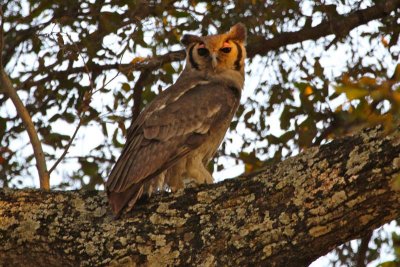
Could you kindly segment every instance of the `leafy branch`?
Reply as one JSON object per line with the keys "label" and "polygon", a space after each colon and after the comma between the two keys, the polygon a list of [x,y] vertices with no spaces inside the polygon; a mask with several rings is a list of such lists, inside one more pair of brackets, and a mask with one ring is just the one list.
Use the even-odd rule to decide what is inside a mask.
{"label": "leafy branch", "polygon": [[[68,151],[72,144],[78,132],[81,127],[85,122],[85,114],[88,109],[92,99],[92,95],[104,88],[117,77],[121,73],[119,72],[113,77],[108,81],[104,81],[103,85],[98,89],[96,89],[91,72],[86,61],[84,57],[80,52],[78,47],[69,34],[65,34],[69,40],[73,45],[77,54],[78,54],[82,61],[84,70],[88,77],[90,83],[90,87],[89,91],[85,92],[80,110],[79,111],[79,122],[73,134],[65,147],[63,152],[61,156],[57,160],[50,169],[49,172],[50,173],[55,170],[59,163],[64,159],[68,152]],[[60,46],[64,46],[64,41],[61,34],[58,32],[58,42]]]}
{"label": "leafy branch", "polygon": [[[257,55],[265,55],[270,51],[279,49],[288,45],[298,43],[309,40],[314,40],[331,35],[335,35],[334,41],[346,35],[352,30],[371,21],[382,18],[386,16],[400,8],[400,0],[388,0],[379,2],[370,7],[352,12],[342,15],[329,16],[319,24],[313,27],[306,25],[300,30],[292,32],[283,32],[276,35],[275,37],[268,39],[261,35],[252,35],[246,49],[248,57],[252,58]],[[102,64],[91,63],[91,71],[98,73],[103,71],[114,70],[116,69],[122,72],[141,71],[151,71],[160,68],[162,65],[173,62],[182,61],[185,57],[185,50],[173,51],[147,58],[145,60],[134,63],[120,64],[122,63]],[[81,73],[85,71],[85,67],[81,66],[59,71],[53,71],[48,73],[47,77],[33,81],[33,79],[29,79],[25,82],[25,86],[34,86],[67,74]]]}

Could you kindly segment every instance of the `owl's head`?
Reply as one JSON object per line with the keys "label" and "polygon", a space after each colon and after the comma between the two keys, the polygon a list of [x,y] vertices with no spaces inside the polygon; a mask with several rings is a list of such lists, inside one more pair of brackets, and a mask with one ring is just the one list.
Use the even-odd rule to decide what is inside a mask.
{"label": "owl's head", "polygon": [[247,35],[245,26],[239,22],[231,28],[229,32],[217,35],[203,36],[198,36],[186,34],[182,38],[181,42],[186,48],[186,65],[185,70],[211,71],[219,73],[228,70],[233,70],[238,71],[244,76],[244,62],[246,55],[245,44]]}

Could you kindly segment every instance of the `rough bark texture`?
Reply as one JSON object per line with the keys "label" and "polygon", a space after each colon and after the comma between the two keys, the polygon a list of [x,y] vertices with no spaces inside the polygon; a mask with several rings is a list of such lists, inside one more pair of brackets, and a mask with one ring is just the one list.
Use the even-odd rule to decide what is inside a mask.
{"label": "rough bark texture", "polygon": [[0,191],[0,266],[122,266],[167,266],[180,265],[209,266],[249,266],[305,266],[343,242],[356,238],[377,227],[400,216],[400,193],[394,185],[400,176],[400,129],[384,136],[382,129],[377,128],[364,131],[357,135],[334,141],[326,145],[309,149],[303,153],[271,167],[252,177],[232,179],[216,184],[189,189],[173,194],[159,194],[139,203],[129,217],[116,221],[111,217],[104,192],[95,191],[47,192],[36,190],[15,190],[5,189]]}

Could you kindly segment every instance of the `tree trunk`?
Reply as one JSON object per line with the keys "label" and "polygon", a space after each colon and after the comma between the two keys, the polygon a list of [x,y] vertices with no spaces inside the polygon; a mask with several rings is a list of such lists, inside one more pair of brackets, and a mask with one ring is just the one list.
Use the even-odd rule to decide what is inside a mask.
{"label": "tree trunk", "polygon": [[126,218],[114,221],[109,210],[104,192],[90,191],[48,192],[37,190],[16,190],[4,189],[0,191],[0,266],[130,266],[174,266],[178,265],[207,266],[305,266],[343,242],[359,237],[383,224],[399,217],[400,213],[400,129],[385,135],[380,127],[366,130],[356,135],[336,140],[320,147],[315,147],[264,170],[255,176],[226,180],[216,184],[187,189],[174,194],[163,193],[141,201]]}

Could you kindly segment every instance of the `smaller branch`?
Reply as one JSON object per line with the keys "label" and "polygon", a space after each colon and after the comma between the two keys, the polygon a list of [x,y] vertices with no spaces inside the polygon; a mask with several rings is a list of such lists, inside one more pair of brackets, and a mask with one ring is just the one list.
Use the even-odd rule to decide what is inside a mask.
{"label": "smaller branch", "polygon": [[0,85],[1,91],[5,92],[12,101],[16,109],[19,116],[22,120],[28,133],[33,150],[36,161],[36,166],[38,171],[40,183],[40,188],[47,190],[51,189],[50,188],[50,177],[47,168],[44,153],[37,133],[34,125],[32,121],[31,116],[16,92],[12,84],[10,79],[5,72],[2,66],[0,66]]}
{"label": "smaller branch", "polygon": [[359,246],[357,253],[357,258],[356,267],[364,267],[366,266],[366,262],[365,262],[367,254],[369,241],[371,240],[372,234],[372,230],[365,235],[365,236],[361,238],[361,243]]}
{"label": "smaller branch", "polygon": [[107,162],[108,163],[114,164],[115,162],[115,160],[114,160],[99,156],[87,155],[83,156],[73,156],[65,157],[65,158],[70,160],[89,159],[96,161],[98,164],[101,163]]}
{"label": "smaller branch", "polygon": [[89,78],[90,84],[90,90],[84,95],[82,111],[79,116],[79,123],[76,128],[73,134],[65,148],[64,151],[60,157],[49,170],[49,173],[51,173],[65,157],[67,155],[68,151],[72,144],[79,130],[83,123],[84,119],[84,115],[90,103],[92,95],[93,95],[93,91],[95,91],[95,86],[92,78],[91,73],[83,56],[79,51],[78,47],[77,46],[73,41],[70,35],[66,34],[66,35],[71,43],[76,45],[75,46],[76,50],[77,48],[78,53],[82,60],[84,65],[83,67]]}
{"label": "smaller branch", "polygon": [[[6,73],[4,69],[2,64],[0,64],[0,90],[6,93],[12,101],[16,109],[19,116],[22,120],[28,133],[33,150],[36,162],[36,166],[38,171],[40,183],[40,188],[47,190],[51,189],[50,188],[50,178],[49,174],[47,170],[46,162],[43,150],[37,133],[35,127],[33,123],[30,115],[28,111],[19,97],[10,79]],[[3,51],[4,45],[4,16],[1,6],[0,8],[0,15],[1,19],[0,32],[0,58],[2,58]],[[1,59],[0,63],[2,63]]]}
{"label": "smaller branch", "polygon": [[104,83],[100,88],[96,89],[93,80],[90,70],[83,56],[79,51],[79,49],[75,42],[72,39],[70,35],[66,34],[66,35],[71,43],[74,44],[75,48],[77,49],[78,53],[82,60],[84,65],[83,68],[87,75],[88,75],[90,83],[90,89],[84,97],[83,105],[79,118],[79,123],[68,143],[65,148],[64,151],[60,157],[54,164],[50,169],[49,172],[50,173],[55,170],[59,163],[64,159],[67,154],[69,149],[73,142],[80,128],[83,124],[84,120],[84,115],[86,110],[90,103],[91,99],[93,95],[94,94],[104,88],[116,78],[120,73],[120,71],[118,71],[116,75],[109,80],[109,81]]}
{"label": "smaller branch", "polygon": [[76,136],[78,131],[82,125],[83,123],[83,119],[81,116],[79,123],[74,132],[68,143],[65,148],[63,153],[60,157],[49,170],[49,174],[51,174],[58,165],[65,157]]}
{"label": "smaller branch", "polygon": [[176,51],[168,52],[165,54],[159,56],[155,56],[151,58],[146,59],[143,61],[138,62],[134,64],[128,63],[130,64],[118,64],[118,67],[122,72],[137,71],[154,70],[158,68],[167,63],[175,62],[184,60],[186,56],[185,50],[178,50],[180,51]]}
{"label": "smaller branch", "polygon": [[4,16],[3,12],[2,5],[0,5],[0,17],[1,21],[0,28],[0,66],[3,66],[3,57],[4,39]]}
{"label": "smaller branch", "polygon": [[[69,34],[66,34],[66,37],[67,35],[69,41],[73,44],[77,52],[81,58],[82,59],[84,71],[87,73],[89,79],[90,85],[90,89],[89,91],[91,95],[94,90],[95,90],[95,87],[91,73],[88,67],[84,57],[80,52],[78,45],[73,40]],[[67,70],[68,72],[68,69]]]}
{"label": "smaller branch", "polygon": [[[105,71],[114,70],[118,70],[121,72],[126,73],[134,71],[151,71],[157,69],[167,63],[182,61],[185,57],[185,50],[180,50],[178,51],[168,52],[165,54],[146,59],[143,61],[132,64],[133,63],[123,64],[117,63],[101,65],[94,63],[91,64],[91,71],[98,73]],[[41,79],[37,80],[33,79],[37,73],[32,73],[30,77],[23,82],[23,86],[28,87],[36,86],[44,83],[54,79],[60,79],[66,75],[75,74],[81,73],[86,71],[85,67],[81,66],[58,71],[50,71],[47,76]]]}
{"label": "smaller branch", "polygon": [[93,91],[92,95],[93,95],[103,89],[114,80],[119,76],[120,72],[119,70],[110,80],[103,83],[103,84],[104,85],[99,88]]}

